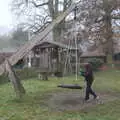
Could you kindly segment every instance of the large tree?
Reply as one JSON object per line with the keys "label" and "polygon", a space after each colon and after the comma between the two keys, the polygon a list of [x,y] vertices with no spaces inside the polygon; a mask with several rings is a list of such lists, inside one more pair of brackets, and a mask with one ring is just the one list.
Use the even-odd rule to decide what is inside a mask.
{"label": "large tree", "polygon": [[[120,20],[120,1],[118,0],[85,0],[81,0],[83,1],[81,5],[78,10],[78,18],[81,24],[83,24],[85,27],[85,32],[87,29],[88,36],[88,40],[93,40],[95,43],[96,47],[101,44],[103,46],[106,53],[113,53],[113,38],[112,40],[113,35],[113,31],[112,27],[115,22],[116,23],[118,23],[118,20]],[[118,11],[118,14],[116,14],[116,11]],[[86,32],[83,33],[86,34]],[[113,22],[114,20],[114,23]]]}
{"label": "large tree", "polygon": [[118,0],[103,0],[103,6],[102,4],[104,14],[102,19],[100,20],[102,20],[104,24],[102,28],[103,32],[103,35],[106,41],[102,43],[105,45],[105,51],[109,53],[112,53],[112,55],[114,51],[113,50],[113,44],[114,46],[113,41],[113,31],[112,27],[114,23],[112,21],[114,20],[115,21],[119,19],[120,19],[120,16],[119,15],[115,15],[115,14],[114,12],[120,8],[120,1]]}

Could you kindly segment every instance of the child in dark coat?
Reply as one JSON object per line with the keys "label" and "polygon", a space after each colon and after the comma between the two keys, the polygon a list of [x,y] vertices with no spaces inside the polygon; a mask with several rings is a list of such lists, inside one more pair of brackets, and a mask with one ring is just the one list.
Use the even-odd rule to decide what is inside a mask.
{"label": "child in dark coat", "polygon": [[89,63],[85,65],[84,78],[85,76],[86,86],[86,90],[85,101],[89,100],[89,96],[90,94],[93,95],[94,99],[98,98],[97,97],[97,96],[94,91],[93,91],[91,87],[94,80],[92,68],[91,63],[90,65]]}

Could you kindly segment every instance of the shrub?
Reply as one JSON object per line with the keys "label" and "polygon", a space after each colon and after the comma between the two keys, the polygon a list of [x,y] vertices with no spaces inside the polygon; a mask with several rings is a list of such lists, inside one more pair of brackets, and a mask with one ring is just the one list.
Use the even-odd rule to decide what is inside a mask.
{"label": "shrub", "polygon": [[[22,69],[15,69],[15,71],[19,79],[22,80],[33,78],[37,77],[38,75],[37,70],[36,70],[32,68],[24,68]],[[4,74],[0,76],[0,84],[6,83],[10,81],[7,75],[8,74]]]}
{"label": "shrub", "polygon": [[15,69],[17,76],[22,80],[32,78],[34,78],[38,76],[37,70],[36,70],[32,68],[25,68],[21,69]]}
{"label": "shrub", "polygon": [[101,66],[103,65],[103,61],[99,59],[95,58],[92,59],[88,61],[88,62],[92,64],[92,67],[94,71],[98,71]]}
{"label": "shrub", "polygon": [[0,76],[0,84],[3,84],[9,82],[9,79],[7,75],[8,74],[4,74]]}

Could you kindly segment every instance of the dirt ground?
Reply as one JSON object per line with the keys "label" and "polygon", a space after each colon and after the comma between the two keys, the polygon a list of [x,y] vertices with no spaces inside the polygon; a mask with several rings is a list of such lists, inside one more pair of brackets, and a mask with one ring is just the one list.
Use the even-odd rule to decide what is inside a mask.
{"label": "dirt ground", "polygon": [[81,92],[78,90],[71,90],[69,91],[61,92],[53,93],[50,95],[49,96],[47,100],[46,99],[44,104],[46,104],[50,110],[55,111],[75,111],[84,109],[88,107],[92,107],[99,104],[105,104],[106,102],[113,101],[119,98],[117,96],[106,93],[99,93],[97,94],[101,97],[100,98],[99,100],[94,100],[91,95],[90,101],[86,102],[84,100],[84,91],[81,91]]}

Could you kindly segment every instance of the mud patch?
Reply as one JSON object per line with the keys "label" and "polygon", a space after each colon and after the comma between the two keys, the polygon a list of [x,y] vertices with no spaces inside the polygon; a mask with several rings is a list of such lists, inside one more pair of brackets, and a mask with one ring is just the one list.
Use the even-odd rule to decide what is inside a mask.
{"label": "mud patch", "polygon": [[99,94],[100,98],[99,100],[94,100],[92,97],[92,95],[89,101],[87,102],[84,101],[84,95],[79,91],[67,91],[65,92],[60,92],[51,94],[47,100],[46,100],[44,104],[46,104],[50,110],[55,111],[75,111],[85,109],[85,108],[94,106],[99,104],[103,104],[110,101],[115,101],[113,100],[119,99],[117,97],[109,94],[102,94],[104,93]]}

